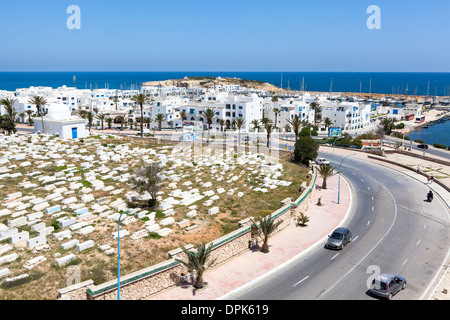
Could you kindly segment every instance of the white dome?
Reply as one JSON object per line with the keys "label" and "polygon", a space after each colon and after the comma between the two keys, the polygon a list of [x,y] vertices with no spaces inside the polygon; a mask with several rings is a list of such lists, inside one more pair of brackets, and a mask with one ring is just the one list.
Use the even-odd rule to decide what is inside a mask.
{"label": "white dome", "polygon": [[60,104],[52,104],[48,106],[48,114],[47,112],[46,118],[51,119],[67,119],[71,117],[71,111],[69,106],[68,105]]}

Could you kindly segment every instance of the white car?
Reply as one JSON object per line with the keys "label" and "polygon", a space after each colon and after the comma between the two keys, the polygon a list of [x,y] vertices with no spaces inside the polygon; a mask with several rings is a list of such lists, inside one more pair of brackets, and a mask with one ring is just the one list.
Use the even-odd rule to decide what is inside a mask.
{"label": "white car", "polygon": [[324,158],[317,158],[315,161],[315,163],[319,165],[323,164],[327,165],[331,165],[331,163],[327,160]]}

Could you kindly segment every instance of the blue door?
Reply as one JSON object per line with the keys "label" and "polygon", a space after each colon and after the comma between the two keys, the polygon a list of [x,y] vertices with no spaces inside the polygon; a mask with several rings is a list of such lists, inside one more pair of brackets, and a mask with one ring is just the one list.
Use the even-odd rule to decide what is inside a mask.
{"label": "blue door", "polygon": [[77,128],[75,127],[76,128],[72,128],[72,138],[75,139],[77,138]]}

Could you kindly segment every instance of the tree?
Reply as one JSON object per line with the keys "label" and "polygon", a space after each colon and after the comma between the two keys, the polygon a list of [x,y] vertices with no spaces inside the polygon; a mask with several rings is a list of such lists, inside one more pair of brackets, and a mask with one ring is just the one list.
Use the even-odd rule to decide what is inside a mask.
{"label": "tree", "polygon": [[277,129],[277,118],[281,111],[281,110],[277,108],[273,108],[273,111],[275,115],[275,121],[274,128]]}
{"label": "tree", "polygon": [[215,110],[212,108],[208,108],[201,113],[201,117],[206,120],[208,126],[207,143],[209,143],[209,135],[210,127],[213,121],[213,119],[215,115]]}
{"label": "tree", "polygon": [[294,155],[294,162],[303,164],[308,165],[313,159],[317,158],[319,146],[315,140],[309,136],[300,136],[295,144]]}
{"label": "tree", "polygon": [[143,136],[143,105],[148,102],[150,102],[150,98],[145,95],[146,94],[140,93],[131,98],[131,100],[139,104],[140,108],[141,117],[139,118],[141,119],[140,124],[140,132],[142,138]]}
{"label": "tree", "polygon": [[335,168],[330,165],[326,164],[321,164],[318,169],[318,171],[323,180],[322,187],[323,189],[327,189],[327,180],[332,174]]}
{"label": "tree", "polygon": [[27,120],[30,127],[33,123],[32,116],[34,112],[31,110],[26,110],[26,115],[28,116],[28,120]]}
{"label": "tree", "polygon": [[394,129],[394,124],[395,120],[393,118],[385,117],[380,122],[381,126],[383,127],[384,133],[384,134],[389,135],[391,134],[393,127]]}
{"label": "tree", "polygon": [[258,132],[255,130],[258,130],[259,133],[260,125],[260,121],[257,119],[255,119],[251,121],[250,124],[254,127],[252,128],[256,131],[255,132]]}
{"label": "tree", "polygon": [[3,105],[5,108],[6,113],[9,118],[13,121],[16,113],[14,107],[15,100],[11,98],[4,98],[0,100],[0,105]]}
{"label": "tree", "polygon": [[2,115],[4,116],[0,116],[0,128],[8,133],[9,136],[12,133],[16,133],[17,131],[16,127],[15,129],[16,124],[14,123],[12,119],[10,119],[9,115]]}
{"label": "tree", "polygon": [[106,119],[106,123],[107,123],[109,129],[111,129],[112,124],[113,120],[109,115]]}
{"label": "tree", "polygon": [[315,112],[314,119],[314,123],[321,119],[321,113],[322,109],[318,102],[316,100],[314,103],[313,101],[310,105]]}
{"label": "tree", "polygon": [[263,242],[263,244],[260,250],[261,252],[265,253],[269,253],[269,246],[268,241],[270,237],[275,231],[281,223],[283,221],[279,221],[275,223],[273,219],[269,216],[267,216],[262,218],[257,222],[259,223],[254,223],[254,226],[256,226],[258,236],[262,238]]}
{"label": "tree", "polygon": [[144,121],[147,125],[147,128],[150,129],[151,122],[151,118],[149,117],[148,117],[144,119]]}
{"label": "tree", "polygon": [[333,124],[332,120],[328,117],[327,116],[324,120],[325,128],[327,129]]}
{"label": "tree", "polygon": [[34,96],[36,97],[32,97],[29,101],[29,103],[33,104],[36,106],[37,116],[40,117],[41,117],[42,129],[42,133],[44,133],[45,132],[44,127],[44,122],[43,117],[45,116],[45,112],[43,112],[42,107],[42,106],[47,104],[47,100],[44,97],[40,96]]}
{"label": "tree", "polygon": [[295,114],[293,118],[288,120],[288,122],[292,127],[293,130],[295,134],[295,142],[297,141],[301,126],[301,122],[299,116]]}
{"label": "tree", "polygon": [[92,123],[93,125],[94,113],[92,111],[88,111],[87,113],[86,111],[86,118],[88,122],[88,126],[90,132],[91,131]]}
{"label": "tree", "polygon": [[162,123],[164,120],[164,115],[162,114],[157,114],[156,117],[156,122],[158,122],[158,129],[159,127],[158,131],[161,131],[162,129]]}
{"label": "tree", "polygon": [[104,123],[108,115],[109,114],[105,114],[99,113],[101,114],[96,114],[95,117],[99,120],[101,121],[101,130],[104,130]]}
{"label": "tree", "polygon": [[157,203],[157,194],[160,190],[161,186],[161,179],[159,175],[162,171],[162,168],[156,163],[146,163],[136,169],[134,173],[130,178],[131,188],[135,190],[141,194],[148,192],[151,198],[148,203],[150,207],[154,207]]}
{"label": "tree", "polygon": [[221,128],[221,132],[223,132],[223,128],[225,125],[225,120],[224,119],[220,119],[219,122],[219,124]]}
{"label": "tree", "polygon": [[195,279],[193,284],[194,288],[199,289],[203,288],[205,284],[203,277],[205,271],[215,263],[216,259],[211,260],[207,262],[210,257],[213,245],[211,244],[207,248],[205,244],[201,244],[197,246],[197,250],[187,250],[183,245],[181,248],[187,257],[187,261],[177,259],[175,260],[179,262],[186,266],[190,272],[195,271],[196,275]]}
{"label": "tree", "polygon": [[180,116],[182,121],[182,125],[184,128],[184,122],[187,118],[187,115],[185,111],[181,111],[180,114]]}
{"label": "tree", "polygon": [[244,118],[237,118],[236,121],[236,126],[238,130],[238,139],[239,143],[238,143],[240,146],[240,132],[242,127],[245,123],[245,122]]}
{"label": "tree", "polygon": [[124,116],[119,116],[115,119],[121,124],[121,130],[120,128],[121,132],[123,129],[123,125],[125,122],[126,121]]}
{"label": "tree", "polygon": [[266,129],[267,139],[267,148],[269,148],[270,142],[269,144],[270,140],[270,136],[274,127],[271,121],[269,121],[264,124],[265,131]]}

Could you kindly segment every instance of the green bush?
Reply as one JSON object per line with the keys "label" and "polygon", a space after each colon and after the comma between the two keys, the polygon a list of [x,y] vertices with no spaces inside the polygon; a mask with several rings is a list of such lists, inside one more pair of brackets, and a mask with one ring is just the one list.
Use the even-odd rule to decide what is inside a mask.
{"label": "green bush", "polygon": [[420,139],[415,139],[414,142],[419,143],[425,143],[425,141]]}
{"label": "green bush", "polygon": [[435,142],[433,146],[436,148],[443,149],[447,149],[447,146],[442,144],[436,143]]}

